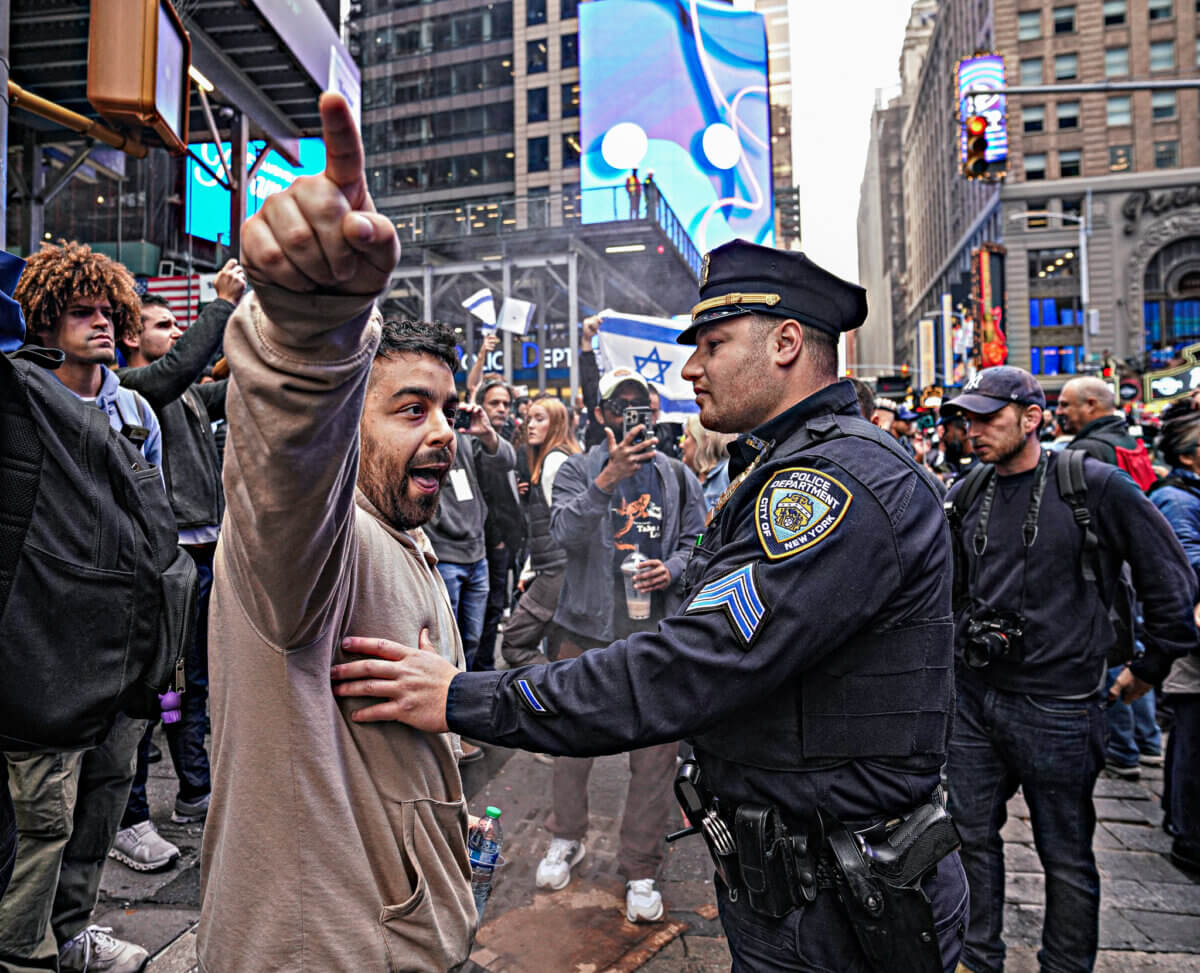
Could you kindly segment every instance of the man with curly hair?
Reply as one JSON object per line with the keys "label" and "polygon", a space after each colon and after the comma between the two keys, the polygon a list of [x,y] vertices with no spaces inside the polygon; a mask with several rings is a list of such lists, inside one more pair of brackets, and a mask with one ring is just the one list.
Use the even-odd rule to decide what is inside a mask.
{"label": "man with curly hair", "polygon": [[[12,882],[0,905],[0,970],[16,972],[57,968],[65,973],[87,969],[124,973],[142,969],[148,957],[147,950],[109,935],[110,930],[88,923],[97,900],[101,875],[131,788],[135,750],[147,723],[120,715],[102,745],[83,753],[5,753],[10,787],[20,835]],[[138,445],[149,462],[161,466],[161,435],[157,418],[144,397],[121,386],[113,370],[116,343],[141,312],[131,276],[122,266],[82,244],[63,241],[58,246],[48,245],[30,258],[13,295],[26,316],[26,342],[59,350],[64,360],[53,374],[81,399],[93,402],[109,416],[110,424]],[[51,592],[50,599],[69,598],[69,592]]]}

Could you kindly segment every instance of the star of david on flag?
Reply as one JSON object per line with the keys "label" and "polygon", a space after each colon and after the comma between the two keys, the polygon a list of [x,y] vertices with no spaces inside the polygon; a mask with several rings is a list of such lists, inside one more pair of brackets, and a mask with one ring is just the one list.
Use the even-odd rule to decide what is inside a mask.
{"label": "star of david on flag", "polygon": [[624,367],[636,372],[660,390],[660,422],[685,422],[688,415],[698,412],[691,383],[682,377],[682,368],[691,353],[691,347],[677,345],[674,340],[687,324],[672,319],[630,315],[609,309],[600,312],[599,348],[606,370]]}

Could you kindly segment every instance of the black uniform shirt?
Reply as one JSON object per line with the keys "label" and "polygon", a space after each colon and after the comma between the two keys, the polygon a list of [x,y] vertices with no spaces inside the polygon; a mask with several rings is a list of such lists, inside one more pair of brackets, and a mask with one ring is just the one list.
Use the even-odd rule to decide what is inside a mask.
{"label": "black uniform shirt", "polygon": [[[834,664],[866,631],[881,632],[932,619],[945,623],[944,636],[930,653],[930,668],[948,672],[951,664],[949,535],[939,502],[915,466],[879,431],[862,422],[868,441],[856,436],[789,446],[811,421],[859,415],[853,386],[840,382],[819,391],[733,445],[730,474],[735,477],[764,446],[768,455],[738,488],[693,553],[685,607],[651,631],[552,665],[493,673],[460,673],[451,684],[447,705],[449,728],[471,738],[557,754],[594,755],[619,752],[695,735],[698,757],[710,788],[723,799],[777,804],[793,819],[807,819],[819,805],[851,822],[891,814],[922,802],[936,785],[946,743],[941,739],[919,759],[856,759],[812,761],[792,753],[793,770],[772,769],[770,759],[733,760],[716,756],[703,740],[718,739],[768,751],[777,738],[764,714],[784,711],[810,668]],[[929,710],[941,738],[951,702],[949,681],[934,699],[907,700],[909,710]]]}

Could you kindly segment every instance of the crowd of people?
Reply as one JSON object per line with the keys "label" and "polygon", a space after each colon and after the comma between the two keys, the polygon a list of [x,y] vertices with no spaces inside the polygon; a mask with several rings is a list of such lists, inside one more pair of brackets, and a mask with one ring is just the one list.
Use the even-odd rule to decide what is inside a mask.
{"label": "crowd of people", "polygon": [[[243,265],[230,261],[216,277],[217,297],[186,330],[114,260],[68,241],[31,255],[12,292],[27,346],[53,350],[73,409],[97,409],[158,476],[196,580],[191,633],[177,665],[182,696],[163,691],[163,735],[178,782],[172,820],[204,825],[199,961],[205,971],[451,969],[465,961],[478,919],[467,879],[467,817],[459,768],[493,742],[523,746],[554,764],[536,887],[561,891],[587,853],[589,776],[596,754],[628,753],[630,775],[617,852],[629,922],[658,922],[667,908],[658,886],[681,763],[702,804],[685,811],[714,851],[720,907],[736,969],[804,968],[801,953],[839,970],[1002,970],[1005,802],[1022,788],[1047,881],[1042,967],[1089,970],[1096,960],[1100,899],[1091,790],[1102,771],[1125,780],[1165,763],[1164,824],[1180,867],[1200,870],[1200,656],[1200,397],[1172,403],[1147,449],[1098,377],[1067,382],[1053,414],[1035,377],[1010,365],[978,371],[958,396],[917,411],[836,374],[836,339],[865,318],[864,293],[802,257],[735,241],[710,253],[685,342],[700,411],[678,424],[659,415],[658,390],[631,369],[603,368],[591,346],[602,320],[582,321],[582,402],[522,393],[481,366],[495,336],[487,335],[460,391],[454,332],[441,324],[383,319],[374,304],[399,256],[394,230],[371,206],[349,109],[336,97],[321,102],[330,159],[324,176],[300,180],[245,225]],[[158,722],[116,711],[98,746],[5,751],[0,785],[0,970],[138,971],[148,952],[90,921],[106,859],[143,872],[173,868],[180,854],[151,821],[145,785]],[[45,621],[28,619],[28,645],[48,654]],[[46,592],[48,611],[70,610],[71,590]],[[115,619],[93,618],[98,639]]]}

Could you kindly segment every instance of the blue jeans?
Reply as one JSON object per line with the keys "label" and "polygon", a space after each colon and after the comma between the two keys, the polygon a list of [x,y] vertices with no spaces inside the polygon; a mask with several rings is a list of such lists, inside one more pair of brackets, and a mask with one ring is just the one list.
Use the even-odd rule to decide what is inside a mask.
{"label": "blue jeans", "polygon": [[467,670],[472,668],[480,643],[489,590],[488,563],[485,558],[471,564],[459,564],[443,561],[437,562],[437,568],[445,583],[462,640]]}
{"label": "blue jeans", "polygon": [[[732,957],[732,973],[866,973],[873,971],[861,949],[835,890],[821,889],[812,903],[777,920],[758,914],[748,907],[745,894],[732,903],[723,882],[715,879],[720,917]],[[967,882],[957,855],[953,854],[940,862],[935,873],[924,880],[922,887],[930,901],[944,970],[948,973],[955,970],[962,947],[968,904]]]}
{"label": "blue jeans", "polygon": [[[164,732],[179,784],[178,798],[191,802],[209,794],[211,789],[210,766],[204,742],[208,727],[207,705],[208,697],[208,614],[213,576],[213,559],[215,544],[184,547],[196,564],[198,582],[194,641],[185,656],[185,691],[182,696],[180,720],[173,724],[164,725]],[[137,750],[137,765],[126,811],[121,823],[123,829],[150,819],[147,791],[149,745],[156,721],[151,721]]]}
{"label": "blue jeans", "polygon": [[1006,949],[1002,937],[1005,878],[1003,843],[1000,831],[1007,818],[1006,804],[1020,786],[1030,810],[1035,846],[1044,869],[1046,906],[1039,963],[1043,973],[1072,973],[1092,970],[1097,952],[1100,884],[1091,844],[1096,820],[1091,792],[1104,762],[1102,705],[1100,699],[1071,700],[1015,694],[989,688],[975,673],[960,666],[957,675],[957,707],[947,767],[949,806],[963,840],[961,854],[971,891],[971,914],[962,962],[977,973],[1002,973]]}
{"label": "blue jeans", "polygon": [[1175,850],[1193,859],[1200,859],[1200,773],[1197,769],[1200,765],[1200,694],[1173,694],[1168,698],[1174,713],[1175,723],[1169,736],[1165,766],[1163,804],[1165,814],[1164,829],[1175,838]]}
{"label": "blue jeans", "polygon": [[[1120,702],[1113,703],[1106,709],[1106,757],[1109,762],[1129,767],[1137,765],[1141,754],[1156,755],[1162,752],[1161,732],[1155,720],[1155,697],[1153,689],[1131,704]],[[1106,690],[1110,687],[1125,666],[1120,666],[1109,670],[1106,679]]]}

